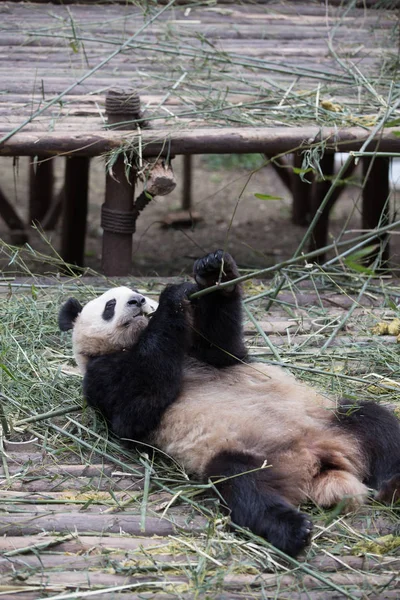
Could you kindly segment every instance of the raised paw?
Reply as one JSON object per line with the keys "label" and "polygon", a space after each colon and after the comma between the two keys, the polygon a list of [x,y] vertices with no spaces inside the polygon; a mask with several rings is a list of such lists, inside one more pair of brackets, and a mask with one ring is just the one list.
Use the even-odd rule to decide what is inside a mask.
{"label": "raised paw", "polygon": [[212,286],[218,283],[229,281],[239,276],[237,266],[231,255],[221,250],[217,250],[195,261],[193,270],[193,274],[196,281],[203,288]]}
{"label": "raised paw", "polygon": [[186,283],[168,285],[163,291],[160,296],[160,303],[167,303],[176,306],[184,307],[185,305],[189,306],[189,296],[195,292],[199,289],[197,284],[190,282],[184,282]]}
{"label": "raised paw", "polygon": [[391,479],[384,482],[378,492],[376,499],[379,502],[392,504],[400,502],[400,473],[394,475]]}

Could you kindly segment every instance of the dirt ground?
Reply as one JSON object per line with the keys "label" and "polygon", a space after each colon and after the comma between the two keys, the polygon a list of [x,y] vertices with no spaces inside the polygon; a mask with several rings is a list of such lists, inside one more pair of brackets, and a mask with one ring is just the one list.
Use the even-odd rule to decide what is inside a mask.
{"label": "dirt ground", "polygon": [[[254,155],[241,157],[197,156],[193,158],[193,210],[199,213],[202,220],[192,228],[179,229],[165,228],[162,223],[166,215],[180,208],[182,192],[182,158],[178,157],[172,162],[178,186],[170,196],[156,198],[144,211],[139,218],[133,244],[132,274],[139,276],[167,276],[190,272],[193,259],[202,254],[224,245],[235,257],[242,268],[254,269],[261,268],[277,263],[293,255],[307,228],[293,225],[291,221],[291,199],[290,194],[271,167],[264,167],[249,178],[250,170],[262,162],[262,157]],[[102,158],[94,158],[91,165],[88,230],[85,254],[85,265],[97,271],[101,271],[101,246],[100,207],[104,198],[104,163]],[[12,159],[1,158],[0,163],[2,176],[1,187],[23,217],[27,219],[28,189],[28,158],[20,159],[17,168],[13,168]],[[345,192],[335,206],[331,216],[330,235],[335,237],[341,230],[349,214],[354,213],[347,228],[354,231],[355,236],[360,229],[360,187],[350,186]],[[29,240],[32,247],[51,254],[51,247],[59,248],[59,232],[46,232],[50,246],[45,243],[33,229]],[[391,244],[392,266],[397,267],[400,262],[400,238],[394,234]],[[56,158],[56,193],[61,187],[65,159]],[[9,243],[11,238],[3,222],[0,218],[0,237]],[[260,200],[255,197],[256,193],[279,197],[279,200]],[[397,200],[393,191],[392,207],[395,212]]]}

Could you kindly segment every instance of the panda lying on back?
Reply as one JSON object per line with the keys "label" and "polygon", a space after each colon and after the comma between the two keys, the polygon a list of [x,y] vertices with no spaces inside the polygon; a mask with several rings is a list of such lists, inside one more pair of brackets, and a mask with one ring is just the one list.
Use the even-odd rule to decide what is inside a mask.
{"label": "panda lying on back", "polygon": [[89,404],[101,411],[116,434],[124,438],[149,442],[178,460],[189,472],[214,481],[229,508],[233,522],[250,529],[290,555],[297,555],[309,541],[312,523],[295,506],[309,499],[321,506],[329,507],[345,499],[351,503],[364,502],[369,486],[378,490],[378,500],[390,502],[400,500],[400,424],[392,413],[377,404],[366,402],[347,406],[344,401],[339,406],[298,381],[285,370],[262,363],[248,362],[243,339],[240,287],[234,284],[190,302],[188,298],[193,292],[221,281],[229,281],[238,276],[236,264],[230,255],[218,251],[194,262],[195,284],[185,283],[166,287],[160,296],[158,308],[150,320],[143,316],[150,301],[125,287],[112,289],[83,307],[71,297],[61,309],[58,322],[62,330],[73,329],[74,356],[84,373],[84,393]]}

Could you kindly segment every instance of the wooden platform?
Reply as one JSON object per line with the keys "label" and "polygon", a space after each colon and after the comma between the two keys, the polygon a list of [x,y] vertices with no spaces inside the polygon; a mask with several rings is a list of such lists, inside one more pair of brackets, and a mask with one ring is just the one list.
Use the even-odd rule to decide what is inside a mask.
{"label": "wooden platform", "polygon": [[[14,380],[3,370],[1,408],[14,425],[14,443],[7,442],[4,430],[0,452],[0,598],[7,600],[79,600],[84,598],[134,600],[153,598],[164,600],[180,599],[229,600],[249,599],[316,600],[396,600],[400,592],[400,506],[385,507],[372,503],[347,515],[306,506],[314,524],[313,544],[297,561],[283,557],[260,539],[242,531],[230,532],[226,518],[218,508],[214,493],[188,478],[176,464],[144,447],[143,452],[125,452],[117,440],[107,439],[105,428],[92,410],[82,409],[81,379],[72,366],[70,339],[56,331],[56,316],[62,296],[93,293],[93,287],[104,286],[102,279],[57,280],[42,278],[14,281],[10,280],[0,287],[0,310],[8,333],[2,337],[5,352],[1,363],[15,376]],[[289,365],[293,372],[319,389],[337,395],[378,400],[398,406],[398,347],[394,336],[371,336],[371,325],[382,319],[389,321],[396,315],[392,302],[400,297],[400,283],[387,278],[373,281],[361,292],[364,280],[331,272],[325,279],[316,269],[310,280],[296,284],[296,277],[288,278],[276,300],[266,313],[267,297],[255,299],[269,288],[256,281],[245,283],[246,306],[258,321],[259,330],[245,317],[246,341],[252,355]],[[13,315],[15,310],[29,313],[32,330],[24,332]],[[153,294],[167,282],[152,279],[147,282]],[[64,408],[68,414],[51,416],[36,414]],[[119,282],[138,287],[139,282],[123,280]]]}
{"label": "wooden platform", "polygon": [[[23,154],[71,152],[94,155],[116,147],[123,139],[136,144],[141,136],[145,155],[157,153],[168,139],[173,153],[244,152],[287,152],[298,145],[329,136],[343,141],[348,149],[356,149],[366,138],[368,130],[385,107],[392,107],[395,89],[390,92],[394,71],[397,12],[321,5],[317,2],[277,2],[259,4],[243,3],[204,7],[154,5],[144,12],[131,4],[75,4],[71,6],[9,2],[1,7],[0,75],[3,89],[0,107],[0,137],[5,137],[26,121],[26,125],[0,147],[1,154]],[[144,112],[142,119],[131,122],[134,134],[114,134],[107,125],[104,113],[104,97],[111,87],[136,90],[140,95]],[[396,137],[384,131],[381,149],[397,149]],[[143,129],[149,126],[153,131],[138,133],[138,126]],[[329,128],[320,135],[322,125]]]}
{"label": "wooden platform", "polygon": [[[141,9],[131,3],[95,3],[7,2],[0,5],[0,78],[3,86],[0,96],[0,156],[33,156],[30,220],[53,225],[61,209],[64,215],[62,255],[67,262],[82,265],[87,209],[88,157],[106,153],[108,177],[103,219],[103,271],[111,275],[128,275],[136,220],[134,190],[137,175],[142,178],[145,161],[161,155],[168,160],[177,154],[255,152],[266,154],[294,194],[293,221],[304,225],[318,210],[333,178],[333,152],[346,151],[399,152],[400,140],[397,130],[400,104],[397,77],[398,14],[393,3],[380,3],[376,10],[373,3],[303,1],[229,2],[213,6],[170,0],[169,4],[145,3]],[[387,219],[389,158],[375,154],[372,166],[368,155],[363,158],[365,177],[372,184],[365,193],[363,229],[372,229]],[[64,191],[58,202],[51,202],[51,156],[68,156]],[[326,178],[309,199],[311,186],[298,184],[306,148],[313,149],[309,159]],[[28,240],[25,224],[0,191],[0,212],[18,241]],[[315,227],[314,246],[324,247],[331,199]],[[110,95],[114,89],[126,92],[117,107],[111,105]],[[187,183],[190,179],[190,161],[186,162]],[[292,156],[288,163],[282,160],[284,154]]]}

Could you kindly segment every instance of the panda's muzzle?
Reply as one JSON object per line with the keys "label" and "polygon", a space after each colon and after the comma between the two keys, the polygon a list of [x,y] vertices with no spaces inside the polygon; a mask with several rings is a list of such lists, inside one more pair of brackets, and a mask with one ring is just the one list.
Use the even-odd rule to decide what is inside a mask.
{"label": "panda's muzzle", "polygon": [[146,298],[142,295],[137,293],[127,302],[128,305],[133,306],[142,307],[146,302]]}
{"label": "panda's muzzle", "polygon": [[138,293],[134,293],[131,298],[126,302],[132,315],[135,318],[139,316],[147,315],[151,310],[147,303],[146,299],[143,295]]}

